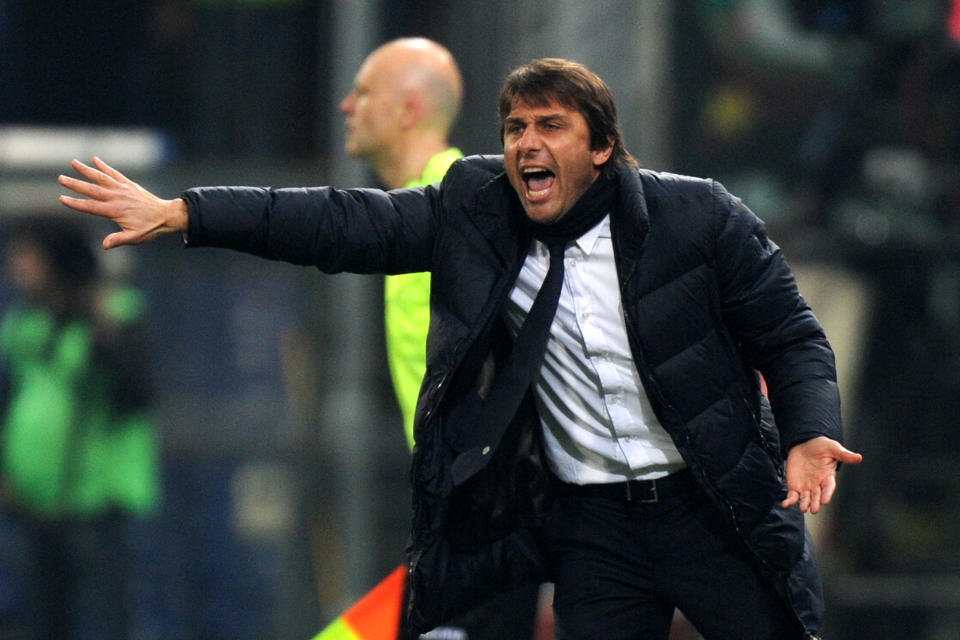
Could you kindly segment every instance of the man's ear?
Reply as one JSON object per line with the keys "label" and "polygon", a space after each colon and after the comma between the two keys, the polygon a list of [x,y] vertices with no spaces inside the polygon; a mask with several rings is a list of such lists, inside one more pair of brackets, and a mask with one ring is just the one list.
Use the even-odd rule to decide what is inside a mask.
{"label": "man's ear", "polygon": [[423,119],[425,110],[424,101],[413,92],[402,101],[400,119],[400,126],[404,129],[409,129],[414,127]]}
{"label": "man's ear", "polygon": [[608,138],[608,145],[604,148],[591,150],[591,153],[594,166],[598,167],[606,163],[610,158],[612,154],[614,146],[612,138]]}

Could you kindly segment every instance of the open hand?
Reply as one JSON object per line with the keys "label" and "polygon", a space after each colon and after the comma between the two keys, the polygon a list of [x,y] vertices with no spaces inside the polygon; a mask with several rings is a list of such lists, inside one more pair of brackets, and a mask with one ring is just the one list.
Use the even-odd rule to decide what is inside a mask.
{"label": "open hand", "polygon": [[87,181],[63,175],[58,176],[59,184],[86,198],[61,195],[59,199],[62,204],[75,210],[110,219],[120,226],[120,231],[107,235],[102,246],[106,249],[122,245],[143,243],[162,233],[187,231],[188,211],[183,199],[166,200],[159,198],[105,163],[99,157],[93,157],[93,168],[75,159],[70,165]]}
{"label": "open hand", "polygon": [[862,460],[862,455],[848,450],[835,440],[821,436],[796,445],[789,452],[786,464],[786,475],[788,495],[781,505],[786,508],[798,503],[801,512],[818,513],[821,506],[830,503],[836,487],[836,471],[838,463],[859,464]]}

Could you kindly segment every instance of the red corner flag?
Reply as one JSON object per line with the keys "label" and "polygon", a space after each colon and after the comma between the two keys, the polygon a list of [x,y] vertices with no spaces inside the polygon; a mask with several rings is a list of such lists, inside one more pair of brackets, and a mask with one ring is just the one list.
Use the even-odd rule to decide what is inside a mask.
{"label": "red corner flag", "polygon": [[396,640],[398,632],[407,571],[406,566],[402,565],[391,573],[345,612],[312,638],[312,640]]}

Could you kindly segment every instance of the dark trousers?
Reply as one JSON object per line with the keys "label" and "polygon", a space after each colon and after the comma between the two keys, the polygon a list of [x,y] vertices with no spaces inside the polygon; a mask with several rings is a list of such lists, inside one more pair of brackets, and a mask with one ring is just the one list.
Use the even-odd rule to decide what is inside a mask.
{"label": "dark trousers", "polygon": [[554,619],[556,640],[667,640],[674,609],[679,608],[707,640],[786,640],[803,638],[803,629],[787,606],[762,582],[737,541],[727,531],[716,508],[709,503],[686,470],[659,484],[655,503],[652,495],[634,488],[629,501],[623,484],[599,489],[564,489],[550,510],[544,530],[544,542],[555,572]]}
{"label": "dark trousers", "polygon": [[430,640],[533,640],[536,622],[539,597],[539,585],[527,585],[500,594],[488,601],[455,618],[441,627],[421,637]]}

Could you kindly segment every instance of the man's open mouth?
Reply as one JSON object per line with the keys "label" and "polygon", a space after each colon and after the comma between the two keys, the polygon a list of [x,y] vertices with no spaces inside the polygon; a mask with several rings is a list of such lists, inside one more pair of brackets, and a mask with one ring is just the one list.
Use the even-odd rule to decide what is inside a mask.
{"label": "man's open mouth", "polygon": [[522,176],[530,196],[536,196],[545,194],[555,182],[555,174],[547,169],[536,167],[534,168],[527,168],[523,170]]}

